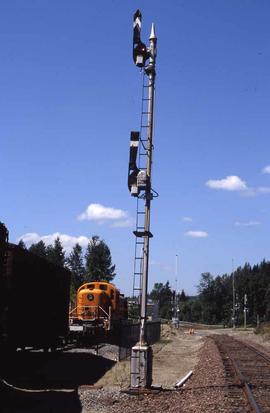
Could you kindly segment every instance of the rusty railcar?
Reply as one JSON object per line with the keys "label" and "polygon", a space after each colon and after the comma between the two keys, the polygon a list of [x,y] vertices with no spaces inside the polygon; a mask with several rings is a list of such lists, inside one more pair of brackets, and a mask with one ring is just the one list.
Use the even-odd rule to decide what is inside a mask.
{"label": "rusty railcar", "polygon": [[34,348],[53,349],[63,342],[68,333],[69,321],[69,307],[70,273],[68,270],[54,264],[16,245],[10,244],[8,246],[6,265],[6,278],[7,282],[6,291],[6,338],[8,347],[12,349],[30,347]]}
{"label": "rusty railcar", "polygon": [[7,254],[8,244],[8,231],[4,224],[0,222],[0,345],[1,343],[1,337],[3,336],[5,327],[5,317],[6,299],[7,295],[6,286],[5,267]]}

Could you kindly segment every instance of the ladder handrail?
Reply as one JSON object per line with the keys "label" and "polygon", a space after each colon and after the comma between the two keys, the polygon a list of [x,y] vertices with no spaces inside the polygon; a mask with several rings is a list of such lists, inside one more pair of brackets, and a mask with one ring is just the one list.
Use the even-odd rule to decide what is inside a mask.
{"label": "ladder handrail", "polygon": [[[98,311],[99,310],[101,310],[102,314],[103,312],[105,316],[104,318],[109,318],[109,314],[100,306],[91,306],[79,305],[81,306],[76,306],[74,309],[69,312],[69,317],[72,318],[76,318],[76,317],[72,315],[76,310],[76,315],[78,309],[82,308],[86,310],[92,309],[95,310],[90,312],[93,313],[94,313]],[[103,318],[102,316],[101,318]],[[90,317],[89,319],[91,319]]]}

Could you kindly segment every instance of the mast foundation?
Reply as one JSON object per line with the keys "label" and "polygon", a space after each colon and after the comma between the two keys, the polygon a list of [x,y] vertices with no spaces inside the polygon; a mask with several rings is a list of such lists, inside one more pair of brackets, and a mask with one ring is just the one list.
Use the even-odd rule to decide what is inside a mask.
{"label": "mast foundation", "polygon": [[152,366],[153,354],[151,346],[147,344],[141,344],[139,343],[132,347],[131,356],[131,388],[135,389],[143,387],[146,388],[150,388],[152,384]]}

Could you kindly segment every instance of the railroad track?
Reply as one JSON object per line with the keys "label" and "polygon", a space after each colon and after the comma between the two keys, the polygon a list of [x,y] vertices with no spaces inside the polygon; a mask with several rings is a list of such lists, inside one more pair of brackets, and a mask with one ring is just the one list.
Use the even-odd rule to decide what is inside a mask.
{"label": "railroad track", "polygon": [[261,413],[270,412],[270,357],[260,351],[254,347],[226,335],[212,336],[220,352],[223,362],[231,400],[235,406],[237,412],[252,412]]}

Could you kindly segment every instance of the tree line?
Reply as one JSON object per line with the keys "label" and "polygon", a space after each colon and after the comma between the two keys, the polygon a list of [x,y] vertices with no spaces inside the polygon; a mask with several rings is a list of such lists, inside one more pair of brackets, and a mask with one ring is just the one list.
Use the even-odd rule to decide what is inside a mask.
{"label": "tree line", "polygon": [[[270,262],[263,261],[259,264],[252,266],[248,263],[238,268],[234,273],[215,276],[208,272],[202,273],[200,278],[196,296],[188,296],[183,289],[179,294],[173,290],[168,281],[164,284],[156,282],[148,297],[158,303],[160,317],[169,320],[176,317],[184,321],[213,324],[231,325],[233,312],[233,278],[235,289],[235,309],[236,325],[243,325],[244,311],[246,309],[247,323],[254,325],[258,320],[265,321],[270,321]],[[95,280],[111,282],[116,274],[109,247],[99,236],[95,235],[90,239],[85,252],[78,242],[67,256],[59,237],[55,239],[54,244],[46,245],[42,240],[31,245],[28,250],[33,253],[48,260],[57,265],[68,268],[71,272],[71,298],[73,302],[78,288],[84,283]],[[19,246],[26,249],[25,244],[20,240]]]}
{"label": "tree line", "polygon": [[183,292],[176,294],[170,286],[168,281],[166,284],[156,283],[149,297],[159,302],[160,312],[160,317],[170,319],[175,315],[179,315],[180,320],[200,323],[213,324],[232,325],[233,307],[233,279],[234,277],[235,295],[235,311],[236,325],[243,325],[244,311],[246,311],[247,319],[247,323],[253,325],[257,323],[257,320],[264,321],[270,321],[270,262],[263,261],[259,264],[252,266],[247,262],[244,266],[239,268],[233,273],[220,275],[215,277],[208,272],[202,273],[197,289],[198,295],[190,297]]}
{"label": "tree line", "polygon": [[[41,239],[38,243],[33,243],[27,250],[32,253],[44,258],[53,263],[62,267],[68,268],[71,272],[71,299],[74,300],[77,290],[83,283],[91,281],[104,281],[111,282],[116,275],[115,266],[112,262],[111,252],[107,244],[95,234],[90,240],[84,253],[83,249],[77,242],[67,256],[59,237],[56,238],[53,244],[46,245]],[[22,240],[17,244],[22,248],[27,249],[26,246]]]}

